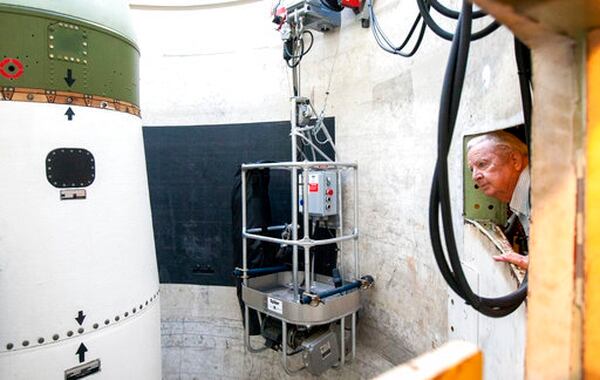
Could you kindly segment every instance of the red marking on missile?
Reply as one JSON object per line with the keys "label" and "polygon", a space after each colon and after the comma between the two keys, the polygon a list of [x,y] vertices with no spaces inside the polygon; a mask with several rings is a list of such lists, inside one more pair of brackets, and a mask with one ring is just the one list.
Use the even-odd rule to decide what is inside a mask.
{"label": "red marking on missile", "polygon": [[23,65],[19,59],[13,58],[4,58],[0,63],[0,75],[6,78],[11,79],[16,79],[20,77],[24,73],[24,69]]}

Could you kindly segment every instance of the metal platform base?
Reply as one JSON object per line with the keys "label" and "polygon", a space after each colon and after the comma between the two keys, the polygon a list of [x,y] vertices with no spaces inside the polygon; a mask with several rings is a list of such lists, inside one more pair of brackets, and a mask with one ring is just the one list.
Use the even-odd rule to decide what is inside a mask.
{"label": "metal platform base", "polygon": [[[322,300],[319,304],[315,306],[301,303],[295,299],[293,292],[292,272],[288,271],[257,277],[248,280],[248,286],[243,286],[242,291],[243,300],[248,307],[269,315],[288,323],[303,325],[316,325],[330,323],[358,311],[360,307],[360,298],[359,289],[355,289],[345,293],[332,296]],[[335,288],[331,278],[327,276],[316,275],[311,287],[311,291],[319,292]],[[302,276],[299,272],[299,281],[302,281]]]}

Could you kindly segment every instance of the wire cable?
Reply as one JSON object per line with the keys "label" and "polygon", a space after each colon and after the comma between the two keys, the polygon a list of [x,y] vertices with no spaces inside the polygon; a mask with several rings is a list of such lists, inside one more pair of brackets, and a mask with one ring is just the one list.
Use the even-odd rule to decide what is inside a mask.
{"label": "wire cable", "polygon": [[[368,0],[367,4],[369,15],[371,22],[371,30],[378,45],[385,51],[391,54],[399,55],[405,57],[411,57],[417,52],[422,42],[426,29],[426,25],[422,20],[422,16],[418,14],[402,43],[397,46],[393,43],[390,40],[382,29],[376,16],[372,2],[372,0]],[[421,21],[421,26],[417,40],[412,50],[407,53],[402,51],[412,38],[419,24]]]}
{"label": "wire cable", "polygon": [[[418,50],[423,40],[425,32],[428,27],[438,36],[449,41],[453,40],[455,35],[443,29],[431,16],[430,9],[432,7],[443,16],[452,19],[459,19],[460,12],[455,11],[443,5],[437,0],[416,0],[418,5],[419,11],[409,31],[401,44],[395,45],[388,37],[381,27],[373,6],[373,0],[367,0],[368,11],[371,22],[371,30],[377,44],[386,52],[408,58],[413,56]],[[485,37],[498,29],[502,25],[494,20],[481,30],[469,35],[470,40],[474,41]],[[402,51],[412,39],[419,25],[421,23],[418,36],[413,48],[408,52]],[[478,19],[488,15],[483,11],[479,10],[472,13],[472,19]]]}
{"label": "wire cable", "polygon": [[[513,312],[519,307],[526,297],[528,280],[527,276],[516,291],[504,296],[492,298],[488,297],[483,297],[473,292],[467,280],[460,261],[454,234],[448,175],[448,154],[450,147],[458,113],[467,64],[471,39],[472,6],[467,0],[463,0],[463,4],[456,31],[455,31],[445,75],[440,103],[438,126],[438,156],[433,177],[430,195],[429,226],[431,241],[435,259],[442,275],[452,290],[470,305],[481,313],[491,317],[503,317]],[[440,218],[443,226],[443,237],[445,244],[445,251],[440,232]]]}
{"label": "wire cable", "polygon": [[[300,36],[292,39],[290,44],[292,45],[292,52],[286,43],[283,44],[284,48],[284,52],[286,56],[286,62],[288,67],[292,68],[297,67],[300,63],[302,59],[312,48],[314,44],[314,36],[312,32],[307,30],[305,30],[300,33]],[[306,35],[310,36],[310,43],[306,49],[305,47],[304,36]]]}

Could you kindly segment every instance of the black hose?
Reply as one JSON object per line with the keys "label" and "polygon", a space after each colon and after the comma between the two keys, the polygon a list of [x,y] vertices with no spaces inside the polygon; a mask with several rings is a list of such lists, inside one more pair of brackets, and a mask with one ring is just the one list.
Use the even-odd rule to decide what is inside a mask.
{"label": "black hose", "polygon": [[[440,186],[443,192],[442,203],[442,219],[444,223],[444,230],[447,246],[449,246],[449,256],[453,270],[457,276],[457,280],[462,287],[467,299],[470,303],[475,305],[479,302],[479,310],[489,309],[483,313],[492,316],[502,316],[506,312],[511,313],[522,302],[522,298],[514,308],[515,298],[513,295],[494,298],[489,298],[481,297],[473,293],[464,275],[454,239],[449,188],[447,173],[447,157],[458,112],[468,57],[470,41],[468,37],[470,35],[471,15],[472,5],[463,3],[463,12],[464,18],[458,27],[459,33],[459,44],[457,61],[454,67],[455,71],[450,112],[451,118],[450,120],[451,124],[448,130],[448,135],[444,136],[447,142],[445,159],[443,161],[445,171]],[[517,298],[526,296],[526,287],[525,293],[517,291]],[[506,311],[498,310],[498,308],[506,308]]]}
{"label": "black hose", "polygon": [[430,204],[436,207],[430,207],[429,214],[429,219],[430,235],[435,259],[442,276],[453,291],[476,309],[485,315],[493,317],[501,317],[510,314],[519,307],[521,302],[519,299],[526,299],[528,278],[527,275],[517,291],[506,296],[493,299],[479,297],[482,301],[492,303],[489,307],[480,305],[478,302],[474,304],[463,295],[463,291],[456,278],[446,259],[439,233],[439,208],[439,196],[435,182],[437,181],[438,171],[436,167],[432,188],[430,195]]}
{"label": "black hose", "polygon": [[520,89],[524,119],[525,137],[527,146],[530,146],[531,136],[532,99],[531,91],[532,71],[531,53],[529,48],[523,43],[515,37],[514,41],[515,55],[518,71]]}
{"label": "black hose", "polygon": [[[427,25],[432,31],[440,37],[449,41],[453,41],[454,35],[448,32],[443,29],[434,21],[429,12],[428,7],[427,0],[416,0],[419,8],[420,13]],[[474,41],[485,37],[493,32],[501,26],[497,21],[493,21],[481,30],[471,35],[469,40]]]}
{"label": "black hose", "polygon": [[430,238],[431,240],[434,256],[439,269],[443,277],[449,286],[455,293],[460,294],[461,292],[458,284],[449,266],[445,256],[439,232],[439,194],[437,185],[439,173],[437,163],[436,164],[430,194],[429,223]]}
{"label": "black hose", "polygon": [[[467,280],[462,267],[456,244],[453,227],[448,176],[448,164],[447,160],[459,108],[471,40],[472,6],[468,1],[464,0],[456,31],[453,40],[445,75],[440,103],[438,127],[438,155],[431,188],[429,217],[430,235],[435,258],[442,275],[452,290],[474,308],[483,314],[492,317],[500,317],[508,315],[518,308],[527,295],[527,276],[517,291],[505,296],[493,298],[481,297],[473,292]],[[443,228],[445,246],[450,266],[446,259],[439,226],[440,212]]]}
{"label": "black hose", "polygon": [[[460,16],[460,12],[455,11],[443,5],[437,0],[428,0],[430,5],[437,11],[441,14],[449,18],[452,18],[458,20],[459,16]],[[473,12],[472,16],[473,20],[487,16],[487,13],[481,10]]]}

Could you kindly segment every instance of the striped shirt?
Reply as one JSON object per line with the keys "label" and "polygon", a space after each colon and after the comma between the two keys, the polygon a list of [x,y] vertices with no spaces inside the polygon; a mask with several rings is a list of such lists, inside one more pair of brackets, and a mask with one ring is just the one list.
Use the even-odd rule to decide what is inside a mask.
{"label": "striped shirt", "polygon": [[511,211],[517,215],[527,237],[529,237],[530,217],[530,176],[529,167],[526,167],[521,173],[512,195],[509,205]]}

